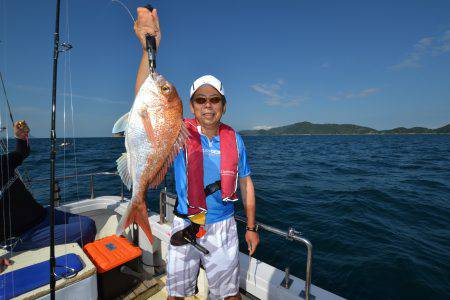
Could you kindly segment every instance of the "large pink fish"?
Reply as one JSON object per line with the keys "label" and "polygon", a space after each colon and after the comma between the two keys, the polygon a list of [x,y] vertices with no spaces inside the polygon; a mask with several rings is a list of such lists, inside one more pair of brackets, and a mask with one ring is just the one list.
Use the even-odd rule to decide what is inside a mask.
{"label": "large pink fish", "polygon": [[162,76],[153,72],[145,81],[140,88],[130,112],[121,118],[115,125],[113,133],[123,127],[125,134],[125,140],[126,152],[117,161],[119,173],[124,183],[129,189],[132,185],[132,197],[127,209],[120,221],[117,228],[117,234],[121,234],[130,224],[137,223],[144,231],[151,243],[154,243],[149,223],[146,202],[146,193],[149,188],[156,188],[164,178],[171,163],[189,136],[182,119],[183,113],[182,103],[175,88]]}

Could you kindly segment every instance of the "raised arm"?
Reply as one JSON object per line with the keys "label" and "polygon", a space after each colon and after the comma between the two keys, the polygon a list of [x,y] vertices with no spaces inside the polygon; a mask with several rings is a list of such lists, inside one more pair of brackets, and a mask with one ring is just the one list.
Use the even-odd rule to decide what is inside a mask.
{"label": "raised arm", "polygon": [[151,12],[146,8],[140,6],[137,10],[137,19],[134,25],[134,29],[137,36],[140,42],[142,49],[142,56],[137,75],[135,89],[135,94],[136,96],[142,84],[149,75],[149,64],[147,55],[146,50],[146,40],[145,36],[148,32],[151,35],[155,36],[157,48],[158,48],[161,40],[161,35],[159,23],[159,19],[157,14],[157,10],[155,9]]}

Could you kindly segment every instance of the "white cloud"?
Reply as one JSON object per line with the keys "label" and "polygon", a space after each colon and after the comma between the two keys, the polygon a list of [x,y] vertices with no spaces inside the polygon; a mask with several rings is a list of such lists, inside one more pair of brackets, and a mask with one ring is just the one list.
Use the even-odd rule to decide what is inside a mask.
{"label": "white cloud", "polygon": [[350,91],[346,92],[340,92],[335,95],[329,97],[329,99],[336,101],[338,100],[349,99],[359,99],[368,97],[381,91],[381,89],[379,88],[371,87],[373,88],[369,88],[362,90],[354,92]]}
{"label": "white cloud", "polygon": [[328,62],[323,62],[320,67],[320,68],[325,69],[332,67],[330,66],[332,65]]}
{"label": "white cloud", "polygon": [[[125,104],[130,104],[130,102],[126,101],[116,100],[112,100],[108,98],[99,97],[83,95],[79,94],[71,93],[73,94],[67,93],[58,93],[58,96],[66,97],[70,97],[72,95],[73,98],[82,100],[91,101],[107,104],[118,104],[122,105]],[[8,84],[14,88],[24,91],[33,92],[43,94],[50,95],[50,90],[51,89],[42,87],[26,85],[14,84]]]}
{"label": "white cloud", "polygon": [[50,109],[44,109],[36,107],[28,106],[22,106],[14,108],[14,113],[15,113],[23,115],[50,115],[51,112]]}
{"label": "white cloud", "polygon": [[273,126],[265,125],[256,125],[258,126],[254,126],[253,129],[254,130],[268,130],[272,128],[273,128]]}
{"label": "white cloud", "polygon": [[[107,98],[98,97],[79,95],[81,94],[72,94],[73,99],[74,98],[76,98],[82,100],[93,101],[101,103],[110,104],[130,104],[129,102],[125,101],[116,100],[112,100]],[[62,93],[59,95],[70,97],[71,95],[70,93]]]}
{"label": "white cloud", "polygon": [[450,28],[440,35],[425,37],[421,39],[414,45],[413,45],[412,49],[400,63],[390,66],[389,69],[394,70],[398,70],[408,68],[414,68],[421,67],[421,59],[432,56],[435,57],[441,55],[445,53],[450,52]]}
{"label": "white cloud", "polygon": [[16,89],[24,91],[35,92],[43,94],[50,94],[50,89],[48,88],[33,86],[10,83],[10,84],[7,85],[10,86]]}
{"label": "white cloud", "polygon": [[450,52],[450,29],[449,29],[442,35],[437,39],[437,44],[433,49],[433,56],[438,56],[445,53]]}
{"label": "white cloud", "polygon": [[285,81],[282,79],[277,79],[274,83],[268,84],[258,83],[251,86],[254,91],[266,97],[264,103],[269,106],[275,106],[290,107],[299,106],[300,102],[307,99],[306,97],[300,96],[289,96],[283,92],[282,88],[285,84]]}

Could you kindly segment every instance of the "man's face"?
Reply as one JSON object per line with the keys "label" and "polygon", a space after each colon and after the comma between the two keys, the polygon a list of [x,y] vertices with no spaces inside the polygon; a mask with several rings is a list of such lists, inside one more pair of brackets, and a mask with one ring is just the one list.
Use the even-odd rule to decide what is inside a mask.
{"label": "man's face", "polygon": [[191,112],[195,115],[195,117],[202,127],[212,127],[217,126],[220,122],[222,116],[226,110],[226,104],[222,100],[222,95],[213,87],[209,85],[204,85],[198,88],[192,97],[190,103]]}

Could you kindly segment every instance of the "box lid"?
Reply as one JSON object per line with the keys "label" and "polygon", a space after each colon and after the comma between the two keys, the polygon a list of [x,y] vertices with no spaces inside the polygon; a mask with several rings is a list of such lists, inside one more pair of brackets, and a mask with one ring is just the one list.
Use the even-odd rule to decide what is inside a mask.
{"label": "box lid", "polygon": [[99,273],[103,273],[134,259],[142,255],[142,251],[140,248],[133,245],[124,237],[114,235],[109,236],[85,245],[83,249],[94,264],[96,266]]}

